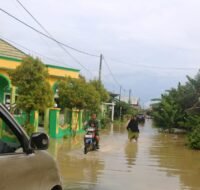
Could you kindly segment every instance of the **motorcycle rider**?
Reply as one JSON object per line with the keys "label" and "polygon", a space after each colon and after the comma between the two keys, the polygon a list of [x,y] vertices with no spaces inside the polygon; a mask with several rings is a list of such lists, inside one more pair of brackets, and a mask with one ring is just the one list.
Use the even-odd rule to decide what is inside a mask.
{"label": "motorcycle rider", "polygon": [[96,148],[99,149],[99,123],[97,119],[97,117],[95,113],[92,113],[91,116],[90,120],[87,122],[86,127],[90,127],[95,128],[95,134],[96,144]]}

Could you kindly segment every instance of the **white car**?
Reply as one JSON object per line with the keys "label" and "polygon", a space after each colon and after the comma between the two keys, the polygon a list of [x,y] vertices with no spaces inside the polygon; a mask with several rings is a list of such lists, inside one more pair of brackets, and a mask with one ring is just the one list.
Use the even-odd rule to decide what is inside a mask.
{"label": "white car", "polygon": [[4,106],[0,104],[0,190],[62,190],[61,182],[57,166],[55,161],[49,154],[45,149],[47,149],[49,144],[48,136],[44,133],[33,133],[30,139],[28,136],[11,115]]}

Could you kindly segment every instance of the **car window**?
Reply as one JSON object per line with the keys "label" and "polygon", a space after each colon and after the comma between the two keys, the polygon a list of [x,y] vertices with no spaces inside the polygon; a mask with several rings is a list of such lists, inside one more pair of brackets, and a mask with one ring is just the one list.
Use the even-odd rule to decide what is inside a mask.
{"label": "car window", "polygon": [[0,155],[4,154],[13,153],[18,153],[22,152],[22,148],[21,144],[18,139],[16,135],[13,132],[10,127],[6,124],[2,118],[0,118]]}

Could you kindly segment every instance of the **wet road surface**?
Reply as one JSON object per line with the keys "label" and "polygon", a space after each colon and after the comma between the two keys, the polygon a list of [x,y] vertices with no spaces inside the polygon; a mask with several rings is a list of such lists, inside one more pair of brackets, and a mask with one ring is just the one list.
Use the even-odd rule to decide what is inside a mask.
{"label": "wet road surface", "polygon": [[147,120],[144,126],[140,126],[140,134],[138,142],[129,142],[127,138],[127,132],[125,126],[112,126],[107,130],[101,131],[100,150],[91,152],[85,155],[83,153],[83,137],[79,136],[62,140],[51,140],[51,145],[49,150],[56,159],[58,163],[63,182],[64,189],[69,190],[131,190],[200,190],[200,151],[193,151],[184,146],[184,135],[179,135],[161,134],[157,132],[157,129],[153,128],[151,120]]}

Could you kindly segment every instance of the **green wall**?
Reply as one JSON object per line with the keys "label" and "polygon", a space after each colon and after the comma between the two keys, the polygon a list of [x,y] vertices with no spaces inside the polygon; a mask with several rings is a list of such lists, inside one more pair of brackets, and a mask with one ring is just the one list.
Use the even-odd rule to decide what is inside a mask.
{"label": "green wall", "polygon": [[[72,136],[76,134],[81,133],[84,131],[83,128],[83,124],[82,113],[84,112],[75,110],[72,111],[68,109],[63,110],[62,112],[60,115],[60,113],[60,109],[58,108],[51,108],[49,112],[49,133],[50,137],[55,138],[62,138],[68,136]],[[64,118],[63,115],[62,116],[61,115],[62,114],[64,114]]]}
{"label": "green wall", "polygon": [[4,100],[4,94],[5,92],[10,93],[9,83],[6,79],[1,76],[0,77],[0,103],[5,103]]}

